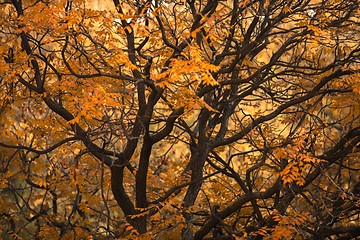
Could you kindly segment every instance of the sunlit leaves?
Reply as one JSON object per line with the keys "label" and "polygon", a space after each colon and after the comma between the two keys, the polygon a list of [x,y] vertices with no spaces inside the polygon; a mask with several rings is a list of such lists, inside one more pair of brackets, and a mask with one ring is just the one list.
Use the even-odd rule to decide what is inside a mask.
{"label": "sunlit leaves", "polygon": [[312,166],[316,166],[321,161],[315,158],[308,152],[304,152],[303,147],[301,145],[289,148],[277,149],[274,154],[280,161],[288,162],[284,169],[279,172],[279,176],[280,176],[284,184],[295,183],[300,186],[306,183],[304,180],[307,174],[310,170]]}
{"label": "sunlit leaves", "polygon": [[185,54],[181,57],[174,59],[170,65],[170,68],[159,74],[154,74],[153,78],[158,81],[158,85],[162,87],[168,86],[170,84],[176,84],[178,83],[183,84],[186,82],[190,87],[194,82],[213,86],[218,84],[211,74],[215,72],[219,69],[219,66],[215,66],[203,60],[200,49],[196,46],[191,46],[188,54],[189,55]]}

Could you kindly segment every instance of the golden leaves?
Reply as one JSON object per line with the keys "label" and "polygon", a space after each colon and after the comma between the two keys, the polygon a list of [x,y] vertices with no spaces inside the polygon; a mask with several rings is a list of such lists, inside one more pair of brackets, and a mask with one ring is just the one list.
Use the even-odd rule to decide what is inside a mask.
{"label": "golden leaves", "polygon": [[307,172],[311,166],[317,165],[321,160],[314,157],[309,152],[303,153],[301,146],[293,146],[293,147],[277,149],[274,152],[274,156],[281,161],[284,160],[288,162],[284,169],[279,172],[279,176],[280,176],[284,184],[295,183],[300,186],[305,184],[305,179]]}
{"label": "golden leaves", "polygon": [[287,239],[295,236],[297,232],[297,228],[301,226],[304,222],[308,221],[309,217],[306,213],[292,212],[287,212],[286,214],[282,214],[280,213],[275,209],[272,214],[272,218],[273,218],[275,222],[277,222],[276,226],[272,228],[266,226],[261,228],[252,235],[255,236],[260,235],[265,237],[265,239],[272,240],[276,240]]}
{"label": "golden leaves", "polygon": [[168,100],[174,105],[178,107],[185,107],[186,110],[190,110],[199,107],[204,107],[210,110],[216,112],[213,108],[196,95],[195,89],[201,85],[217,86],[219,83],[214,79],[213,74],[221,68],[210,63],[203,57],[201,49],[197,46],[190,45],[178,58],[172,59],[169,67],[164,69],[159,73],[154,73],[150,76],[156,83],[156,85],[164,89],[168,95]]}
{"label": "golden leaves", "polygon": [[123,107],[123,103],[120,103],[122,99],[125,95],[120,93],[114,89],[114,82],[105,77],[102,77],[90,79],[79,79],[68,76],[70,77],[65,77],[60,81],[48,82],[47,89],[50,96],[58,94],[60,90],[63,93],[62,100],[63,105],[76,117],[68,122],[71,124],[79,123],[81,119],[88,120],[96,118],[101,119],[106,111]]}
{"label": "golden leaves", "polygon": [[191,85],[194,81],[205,85],[209,85],[213,86],[218,85],[218,82],[213,78],[212,73],[218,71],[220,67],[207,62],[203,57],[201,53],[201,49],[196,46],[189,46],[189,50],[187,54],[183,53],[181,57],[172,60],[170,67],[164,71],[160,73],[152,75],[152,78],[156,81],[158,85],[163,87],[168,86],[173,83],[179,83],[183,82]]}

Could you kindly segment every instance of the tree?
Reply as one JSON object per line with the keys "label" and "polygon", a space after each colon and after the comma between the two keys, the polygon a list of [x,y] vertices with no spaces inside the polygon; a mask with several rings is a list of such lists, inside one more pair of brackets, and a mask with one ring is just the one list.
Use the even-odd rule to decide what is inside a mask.
{"label": "tree", "polygon": [[59,1],[12,0],[0,2],[0,86],[1,118],[0,125],[1,193],[0,206],[2,237],[20,239],[84,238],[167,239],[309,239],[350,239],[360,235],[359,215],[360,123],[360,10],[358,0],[313,0],[171,1],[159,0],[115,1],[106,4],[106,10],[95,10],[85,0]]}

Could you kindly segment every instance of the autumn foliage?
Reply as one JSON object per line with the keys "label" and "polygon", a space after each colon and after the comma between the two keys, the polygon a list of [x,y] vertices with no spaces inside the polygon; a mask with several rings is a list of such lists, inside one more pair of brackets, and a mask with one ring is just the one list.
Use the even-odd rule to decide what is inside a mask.
{"label": "autumn foliage", "polygon": [[1,0],[0,8],[0,238],[5,239],[327,239],[350,239],[360,236],[360,4],[358,0],[203,0],[144,0],[104,1],[99,9],[91,0]]}

